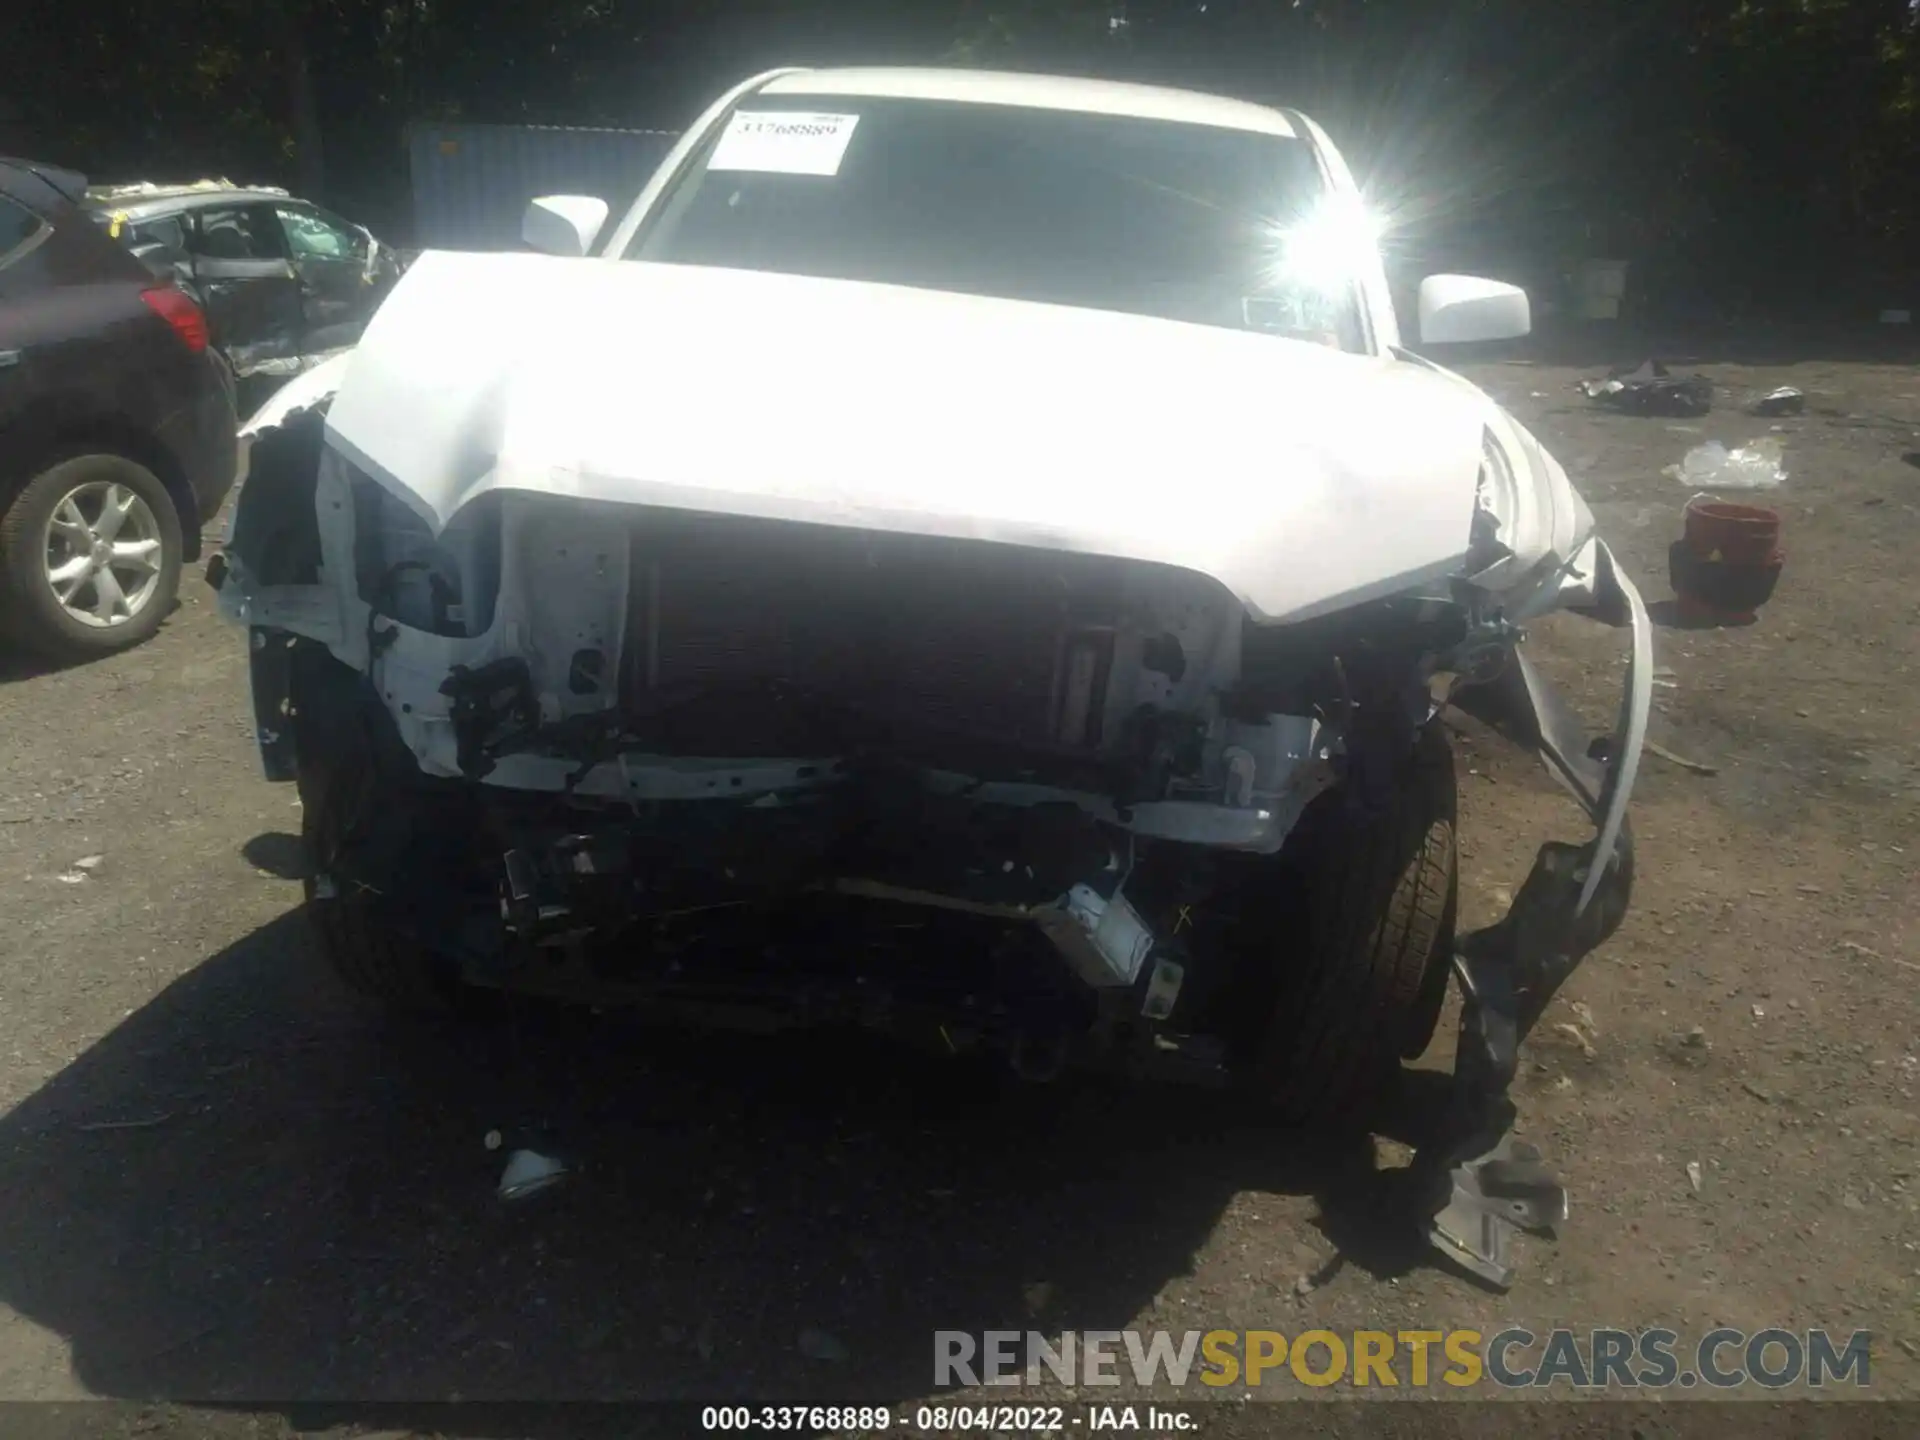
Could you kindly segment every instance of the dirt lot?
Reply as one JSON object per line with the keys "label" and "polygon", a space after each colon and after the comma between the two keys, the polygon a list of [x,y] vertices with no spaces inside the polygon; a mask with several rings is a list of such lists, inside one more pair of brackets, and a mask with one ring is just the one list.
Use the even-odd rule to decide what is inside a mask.
{"label": "dirt lot", "polygon": [[[1521,1124],[1570,1182],[1574,1219],[1557,1244],[1530,1243],[1522,1282],[1502,1298],[1435,1268],[1384,1223],[1400,1146],[1300,1147],[1236,1119],[1202,1096],[1128,1094],[1088,1084],[1012,1091],[865,1043],[660,1036],[619,1023],[533,1022],[411,1043],[346,1002],[316,965],[295,908],[293,792],[258,779],[246,715],[244,652],[196,579],[163,634],[134,655],[56,674],[10,664],[0,694],[7,758],[0,793],[0,1399],[111,1397],[257,1403],[268,1414],[142,1420],[182,1432],[281,1425],[286,1401],[795,1396],[894,1403],[928,1392],[933,1329],[1530,1326],[1871,1328],[1875,1393],[1919,1397],[1919,986],[1920,591],[1920,389],[1912,366],[1842,360],[1706,369],[1737,397],[1789,382],[1810,392],[1808,415],[1770,423],[1731,406],[1689,422],[1599,414],[1570,389],[1592,366],[1492,363],[1472,370],[1565,460],[1650,600],[1666,596],[1665,555],[1688,491],[1659,472],[1699,440],[1783,433],[1786,572],[1776,599],[1747,630],[1660,632],[1657,740],[1717,775],[1649,757],[1636,810],[1640,883],[1626,928],[1578,973],[1535,1039],[1521,1082]],[[1466,919],[1484,919],[1547,837],[1582,838],[1576,814],[1531,763],[1471,731],[1462,735]],[[1617,692],[1621,636],[1571,621],[1542,630],[1548,668],[1598,718]],[[517,1209],[496,1201],[491,1129],[572,1161],[565,1186]]]}

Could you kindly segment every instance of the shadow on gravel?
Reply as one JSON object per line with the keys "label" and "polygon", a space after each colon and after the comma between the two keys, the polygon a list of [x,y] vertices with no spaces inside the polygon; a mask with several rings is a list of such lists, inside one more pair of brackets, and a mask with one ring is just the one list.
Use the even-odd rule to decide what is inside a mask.
{"label": "shadow on gravel", "polygon": [[48,659],[34,652],[19,648],[4,639],[0,639],[0,685],[12,684],[47,676],[91,662],[85,661],[60,662]]}
{"label": "shadow on gravel", "polygon": [[[80,669],[114,659],[120,652],[70,659],[50,658],[20,645],[9,637],[0,636],[0,685],[19,683],[72,670]],[[177,597],[168,608],[170,621],[183,607]]]}
{"label": "shadow on gravel", "polygon": [[304,880],[308,873],[308,862],[304,844],[298,835],[282,832],[268,832],[253,837],[242,846],[242,856],[249,864],[277,878],[289,880]]}
{"label": "shadow on gravel", "polygon": [[[105,1396],[284,1406],[297,1402],[587,1398],[902,1398],[928,1392],[935,1328],[1121,1328],[1148,1308],[1167,1279],[1186,1272],[1232,1196],[1244,1190],[1314,1195],[1346,1262],[1388,1275],[1424,1260],[1384,1210],[1392,1181],[1375,1172],[1371,1142],[1301,1143],[1238,1119],[1210,1094],[1085,1086],[1014,1088],[978,1071],[839,1036],[702,1038],[650,1031],[625,1020],[516,1010],[455,1031],[404,1032],[347,1005],[309,951],[304,923],[292,913],[185,975],[0,1122],[0,1301],[69,1339],[78,1380]],[[506,1153],[524,1145],[563,1157],[573,1172],[557,1189],[508,1205],[494,1195]],[[803,1329],[834,1336],[846,1358],[828,1363],[798,1353]],[[1276,1304],[1297,1278],[1288,1257],[1273,1257]]]}
{"label": "shadow on gravel", "polygon": [[1721,618],[1713,616],[1691,616],[1683,613],[1676,599],[1663,599],[1650,602],[1648,606],[1649,617],[1655,626],[1666,629],[1687,630],[1718,630],[1748,628],[1758,623],[1757,616],[1742,618]]}

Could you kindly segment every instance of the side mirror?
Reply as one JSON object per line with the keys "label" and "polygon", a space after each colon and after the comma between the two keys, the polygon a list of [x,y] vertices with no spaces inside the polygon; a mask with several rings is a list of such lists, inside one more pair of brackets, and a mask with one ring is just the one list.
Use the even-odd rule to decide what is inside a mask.
{"label": "side mirror", "polygon": [[1420,338],[1423,344],[1457,344],[1521,338],[1531,332],[1530,304],[1525,290],[1499,281],[1460,275],[1432,275],[1421,283],[1418,300]]}
{"label": "side mirror", "polygon": [[535,249],[552,255],[586,256],[609,215],[609,206],[603,199],[589,196],[558,195],[534,198],[530,201],[523,217],[522,239]]}

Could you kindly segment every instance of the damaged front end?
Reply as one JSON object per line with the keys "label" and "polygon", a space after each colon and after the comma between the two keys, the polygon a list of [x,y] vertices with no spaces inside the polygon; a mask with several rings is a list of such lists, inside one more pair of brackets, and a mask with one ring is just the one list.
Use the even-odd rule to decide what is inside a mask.
{"label": "damaged front end", "polygon": [[1503,1289],[1513,1277],[1512,1239],[1517,1229],[1550,1235],[1567,1214],[1567,1195],[1533,1149],[1510,1135],[1516,1112],[1510,1094],[1520,1047],[1574,967],[1616,931],[1625,915],[1633,882],[1633,841],[1625,815],[1647,736],[1653,667],[1651,622],[1641,598],[1604,545],[1595,544],[1590,604],[1578,607],[1593,619],[1631,632],[1631,651],[1614,731],[1589,740],[1582,724],[1523,653],[1517,652],[1486,682],[1459,688],[1453,703],[1537,754],[1591,817],[1597,833],[1585,844],[1546,842],[1505,916],[1485,928],[1457,937],[1452,964],[1464,1000],[1451,1101],[1440,1143],[1423,1148],[1416,1161],[1433,1211],[1428,1236],[1442,1254]]}
{"label": "damaged front end", "polygon": [[[1180,917],[1206,901],[1214,856],[1271,856],[1347,762],[1340,731],[1305,693],[1279,714],[1240,684],[1241,614],[1205,577],[1091,557],[509,493],[483,498],[436,539],[407,507],[326,446],[316,412],[260,437],[223,578],[223,605],[253,632],[255,710],[269,775],[305,779],[351,738],[382,773],[382,817],[333,849],[323,886],[387,899],[394,922],[456,957],[467,979],[518,988],[660,1001],[745,1002],[765,1024],[905,1010],[938,1013],[941,1043],[1048,1054],[1079,1048],[1177,1066],[1179,1048],[1146,1035],[1207,988],[1187,985]],[[905,948],[911,965],[854,964],[848,953]],[[982,974],[981,953],[1005,955],[1006,975]]]}
{"label": "damaged front end", "polygon": [[1248,976],[1223,915],[1248,888],[1280,885],[1318,814],[1391,806],[1405,755],[1450,700],[1540,753],[1595,821],[1586,845],[1548,845],[1506,919],[1447,947],[1401,1043],[1425,1044],[1450,965],[1466,997],[1454,1107],[1445,1141],[1424,1151],[1434,1243],[1489,1281],[1508,1282],[1512,1228],[1543,1228],[1564,1214],[1564,1194],[1508,1140],[1515,1050],[1573,966],[1617,927],[1632,879],[1625,815],[1649,711],[1650,629],[1638,596],[1597,541],[1531,589],[1533,608],[1575,608],[1632,633],[1632,658],[1616,732],[1590,745],[1517,647],[1519,614],[1474,582],[1504,562],[1489,540],[1459,577],[1289,626],[1259,626],[1220,584],[1196,572],[1078,553],[494,490],[438,530],[326,438],[323,399],[253,436],[250,473],[217,578],[223,611],[250,630],[255,721],[268,777],[302,784],[319,905],[353,902],[475,983],[764,1026],[848,1021],[918,1036],[945,1049],[999,1051],[1036,1079],[1076,1062],[1227,1085],[1241,1071]]}

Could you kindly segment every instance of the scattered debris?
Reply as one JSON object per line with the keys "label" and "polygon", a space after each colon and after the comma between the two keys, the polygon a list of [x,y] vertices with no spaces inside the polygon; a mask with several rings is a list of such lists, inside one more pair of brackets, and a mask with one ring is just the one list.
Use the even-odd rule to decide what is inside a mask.
{"label": "scattered debris", "polygon": [[1703,1170],[1698,1161],[1688,1161],[1685,1167],[1685,1171],[1692,1190],[1697,1194],[1701,1192],[1703,1184]]}
{"label": "scattered debris", "polygon": [[497,1129],[488,1131],[483,1139],[484,1148],[489,1152],[496,1151],[501,1147],[503,1140],[501,1132]]}
{"label": "scattered debris", "polygon": [[1596,1040],[1600,1033],[1597,1021],[1590,1007],[1583,1002],[1571,1002],[1570,1007],[1580,1025]]}
{"label": "scattered debris", "polygon": [[1312,1293],[1315,1288],[1315,1281],[1311,1275],[1303,1274],[1297,1278],[1294,1287],[1294,1294],[1299,1297],[1304,1297]]}
{"label": "scattered debris", "polygon": [[1783,386],[1758,399],[1750,409],[1750,413],[1760,416],[1774,417],[1803,414],[1806,404],[1805,393],[1794,387]]}
{"label": "scattered debris", "polygon": [[1750,1081],[1743,1081],[1740,1086],[1743,1091],[1754,1098],[1766,1103],[1771,1103],[1773,1098],[1769,1093]]}
{"label": "scattered debris", "polygon": [[101,854],[92,854],[74,861],[73,868],[83,871],[91,871],[101,864],[105,857]]}
{"label": "scattered debris", "polygon": [[1681,756],[1649,739],[1646,743],[1646,749],[1663,759],[1682,768],[1703,776],[1716,776],[1719,772],[1718,767]]}
{"label": "scattered debris", "polygon": [[83,882],[88,878],[87,873],[83,871],[70,869],[55,876],[59,881],[66,884],[78,884]]}
{"label": "scattered debris", "polygon": [[1678,681],[1676,673],[1671,669],[1663,667],[1655,670],[1652,677],[1652,683],[1655,687],[1670,690],[1678,688]]}
{"label": "scattered debris", "polygon": [[1712,383],[1702,376],[1674,377],[1658,360],[1648,360],[1630,372],[1616,370],[1605,379],[1580,382],[1578,387],[1590,399],[1623,413],[1639,415],[1696,416],[1707,414],[1712,409]]}
{"label": "scattered debris", "polygon": [[1775,488],[1787,479],[1782,442],[1774,436],[1764,436],[1731,451],[1719,441],[1707,441],[1690,449],[1678,464],[1666,467],[1662,473],[1668,477],[1701,488],[1744,490]]}
{"label": "scattered debris", "polygon": [[1702,1049],[1710,1048],[1707,1036],[1703,1027],[1696,1024],[1689,1029],[1684,1036],[1683,1043],[1687,1048]]}
{"label": "scattered debris", "polygon": [[1565,1036],[1580,1049],[1586,1058],[1595,1058],[1597,1054],[1592,1038],[1577,1025],[1571,1023],[1561,1022],[1553,1026],[1554,1032]]}
{"label": "scattered debris", "polygon": [[1765,1011],[1760,1005],[1754,1004],[1751,1008],[1752,1014],[1755,1019],[1761,1019],[1765,1018]]}
{"label": "scattered debris", "polygon": [[833,1335],[821,1329],[809,1327],[800,1332],[797,1342],[798,1351],[808,1359],[830,1363],[841,1363],[850,1359],[850,1353],[845,1345]]}
{"label": "scattered debris", "polygon": [[498,1186],[498,1198],[507,1201],[519,1200],[549,1188],[565,1176],[567,1168],[559,1161],[529,1150],[519,1150],[511,1154]]}
{"label": "scattered debris", "polygon": [[1575,1088],[1573,1080],[1568,1076],[1563,1074],[1556,1077],[1551,1087],[1555,1093],[1569,1093]]}

